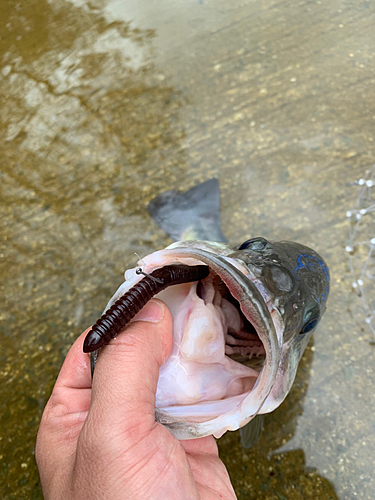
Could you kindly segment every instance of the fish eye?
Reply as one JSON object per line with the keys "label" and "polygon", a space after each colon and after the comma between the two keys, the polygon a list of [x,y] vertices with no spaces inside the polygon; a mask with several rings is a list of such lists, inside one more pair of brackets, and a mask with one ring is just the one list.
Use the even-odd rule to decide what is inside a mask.
{"label": "fish eye", "polygon": [[240,245],[239,250],[249,249],[255,251],[261,251],[267,246],[268,242],[267,240],[261,237],[258,237],[247,240]]}
{"label": "fish eye", "polygon": [[302,329],[301,333],[305,334],[313,330],[316,326],[319,320],[319,318],[314,318],[305,324]]}

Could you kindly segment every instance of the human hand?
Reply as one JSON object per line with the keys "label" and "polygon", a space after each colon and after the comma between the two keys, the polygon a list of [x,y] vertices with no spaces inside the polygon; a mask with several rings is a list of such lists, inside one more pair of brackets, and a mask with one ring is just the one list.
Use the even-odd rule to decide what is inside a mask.
{"label": "human hand", "polygon": [[169,310],[161,301],[153,299],[140,312],[126,329],[126,333],[120,335],[103,348],[96,365],[92,388],[91,383],[89,355],[82,352],[83,342],[88,330],[83,333],[72,346],[62,367],[51,396],[43,413],[36,445],[36,459],[39,470],[45,500],[121,499],[142,500],[186,500],[236,500],[235,494],[226,469],[218,456],[217,444],[212,436],[190,441],[179,441],[162,425],[155,421],[154,410],[159,368],[168,357],[172,346],[172,319]]}

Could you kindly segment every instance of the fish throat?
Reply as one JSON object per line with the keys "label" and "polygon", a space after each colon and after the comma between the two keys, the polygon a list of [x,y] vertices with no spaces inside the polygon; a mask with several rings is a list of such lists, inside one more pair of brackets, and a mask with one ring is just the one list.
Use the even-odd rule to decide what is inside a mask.
{"label": "fish throat", "polygon": [[167,288],[155,296],[168,305],[173,317],[173,345],[171,354],[160,370],[158,388],[156,396],[156,406],[162,413],[170,415],[176,420],[189,418],[192,422],[205,422],[225,412],[234,410],[252,390],[264,365],[266,357],[265,349],[250,318],[245,317],[238,301],[231,293],[230,287],[217,272],[210,268],[208,276],[196,282],[181,284]]}

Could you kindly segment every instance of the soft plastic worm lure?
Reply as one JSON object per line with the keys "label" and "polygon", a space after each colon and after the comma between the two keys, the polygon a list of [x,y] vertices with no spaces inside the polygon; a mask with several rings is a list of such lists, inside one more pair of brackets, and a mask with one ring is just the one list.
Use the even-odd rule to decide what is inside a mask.
{"label": "soft plastic worm lure", "polygon": [[202,280],[209,275],[209,267],[204,265],[190,266],[182,264],[174,264],[157,269],[138,282],[112,305],[93,326],[87,335],[84,342],[83,349],[84,353],[90,353],[102,347],[118,334],[145,305],[153,296],[170,286],[174,285]]}

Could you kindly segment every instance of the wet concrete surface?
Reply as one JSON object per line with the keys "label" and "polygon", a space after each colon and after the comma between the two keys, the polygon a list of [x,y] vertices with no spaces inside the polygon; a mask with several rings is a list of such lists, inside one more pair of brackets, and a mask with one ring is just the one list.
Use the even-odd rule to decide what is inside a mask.
{"label": "wet concrete surface", "polygon": [[303,358],[293,390],[280,408],[268,416],[260,442],[251,450],[241,449],[238,433],[227,433],[218,443],[239,499],[374,499],[373,458],[375,454],[375,379],[373,335],[365,329],[360,300],[353,293],[344,249],[348,236],[345,214],[356,198],[350,185],[374,163],[375,91],[375,7],[371,2],[266,0],[232,3],[225,1],[90,1],[0,0],[0,135],[1,139],[0,228],[1,311],[0,316],[0,490],[2,499],[42,499],[33,452],[39,420],[64,357],[75,337],[96,319],[122,279],[122,272],[136,262],[135,252],[142,256],[170,242],[149,218],[145,205],[154,195],[169,188],[188,188],[215,175],[221,184],[223,231],[232,242],[259,235],[272,239],[291,239],[311,246],[325,257],[331,269],[332,287],[327,312]]}

